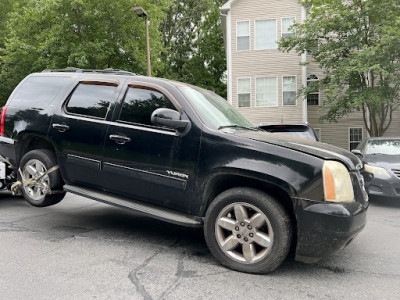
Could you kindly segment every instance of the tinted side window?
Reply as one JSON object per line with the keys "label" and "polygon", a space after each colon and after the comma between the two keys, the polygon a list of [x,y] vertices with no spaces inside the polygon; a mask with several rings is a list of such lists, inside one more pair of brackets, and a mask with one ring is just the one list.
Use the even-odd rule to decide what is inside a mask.
{"label": "tinted side window", "polygon": [[10,102],[10,105],[18,107],[23,106],[28,108],[32,108],[43,109],[49,106],[54,99],[63,88],[73,80],[69,77],[60,77],[38,76],[32,76],[27,79],[17,90]]}
{"label": "tinted side window", "polygon": [[133,123],[137,123],[147,125],[152,125],[151,120],[151,113],[158,108],[166,108],[175,109],[175,108],[168,98],[161,93],[153,90],[144,89],[140,88],[129,88],[126,94],[120,116],[119,120],[128,122]]}
{"label": "tinted side window", "polygon": [[115,86],[102,85],[84,84],[79,84],[71,96],[66,107],[67,111],[71,113],[88,116],[96,117],[101,118],[105,118],[116,88]]}

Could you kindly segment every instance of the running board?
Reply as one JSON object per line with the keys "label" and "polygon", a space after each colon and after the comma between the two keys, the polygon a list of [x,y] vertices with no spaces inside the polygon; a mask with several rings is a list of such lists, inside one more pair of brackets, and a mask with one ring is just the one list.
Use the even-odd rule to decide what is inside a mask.
{"label": "running board", "polygon": [[118,207],[130,209],[160,220],[179,225],[191,227],[201,227],[203,224],[202,218],[178,212],[172,210],[141,202],[131,199],[119,196],[109,194],[105,194],[89,188],[72,185],[64,185],[64,190],[68,192],[92,199],[100,202],[116,206]]}

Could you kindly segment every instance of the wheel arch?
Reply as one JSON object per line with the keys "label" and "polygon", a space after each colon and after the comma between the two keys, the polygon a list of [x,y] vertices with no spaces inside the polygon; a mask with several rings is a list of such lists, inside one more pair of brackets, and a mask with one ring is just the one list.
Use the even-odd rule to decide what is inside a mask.
{"label": "wheel arch", "polygon": [[208,179],[203,192],[203,205],[200,212],[203,217],[212,202],[218,195],[227,190],[236,187],[240,187],[253,188],[261,191],[273,197],[278,200],[290,217],[293,230],[292,233],[292,237],[290,255],[294,255],[297,243],[297,220],[294,209],[294,204],[292,198],[298,196],[296,191],[290,184],[270,175],[260,174],[256,172],[252,173],[247,170],[246,175],[240,172],[219,172]]}
{"label": "wheel arch", "polygon": [[263,174],[252,173],[252,174],[246,171],[246,175],[239,172],[228,172],[219,172],[208,179],[205,185],[203,196],[203,205],[201,209],[201,214],[204,215],[208,207],[215,197],[221,193],[231,188],[238,187],[248,187],[260,190],[278,199],[290,215],[294,217],[294,213],[292,197],[296,197],[296,191],[290,184],[272,176]]}
{"label": "wheel arch", "polygon": [[56,150],[54,146],[49,139],[45,136],[34,134],[24,134],[19,137],[18,142],[18,150],[16,159],[19,166],[19,164],[23,156],[30,151],[38,149],[46,149],[51,151],[55,154],[56,154]]}

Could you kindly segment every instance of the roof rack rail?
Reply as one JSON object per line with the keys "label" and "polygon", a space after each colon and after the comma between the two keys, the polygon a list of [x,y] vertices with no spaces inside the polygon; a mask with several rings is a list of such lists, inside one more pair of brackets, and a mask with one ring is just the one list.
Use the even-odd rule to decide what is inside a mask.
{"label": "roof rack rail", "polygon": [[120,75],[125,75],[136,76],[137,74],[135,73],[123,70],[108,68],[102,70],[98,69],[83,69],[71,67],[68,67],[64,69],[46,69],[42,71],[42,73],[55,72],[65,72],[84,73],[102,73]]}

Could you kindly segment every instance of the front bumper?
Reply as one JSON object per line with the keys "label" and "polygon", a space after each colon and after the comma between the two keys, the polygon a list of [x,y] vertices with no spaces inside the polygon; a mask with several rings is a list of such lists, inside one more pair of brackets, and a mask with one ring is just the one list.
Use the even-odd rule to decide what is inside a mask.
{"label": "front bumper", "polygon": [[365,177],[369,176],[368,180],[366,177],[366,188],[369,196],[374,199],[396,199],[400,200],[400,179],[393,175],[389,178],[384,178],[379,176],[375,176],[371,174],[366,175],[363,176]]}
{"label": "front bumper", "polygon": [[301,199],[296,199],[295,204],[295,212],[297,220],[297,231],[296,260],[309,263],[315,262],[342,249],[350,243],[365,226],[366,222],[366,214],[369,202],[365,201],[363,203],[355,202],[343,204],[339,204],[328,202],[318,202]]}

